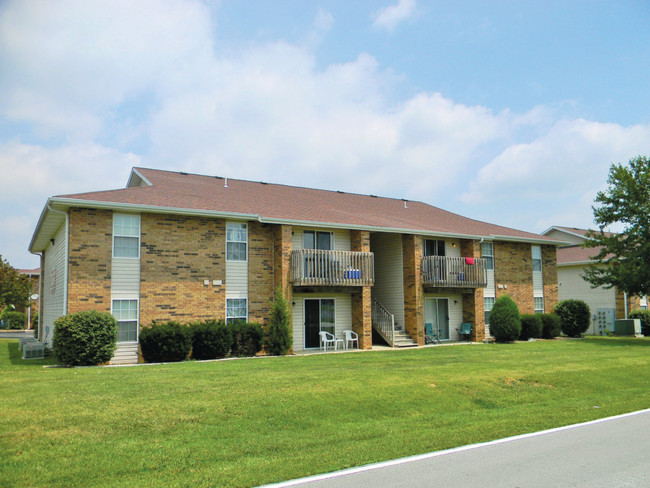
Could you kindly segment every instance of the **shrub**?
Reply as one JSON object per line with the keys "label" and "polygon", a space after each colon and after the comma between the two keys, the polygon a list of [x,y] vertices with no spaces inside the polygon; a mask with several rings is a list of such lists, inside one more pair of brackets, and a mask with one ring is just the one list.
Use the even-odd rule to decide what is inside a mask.
{"label": "shrub", "polygon": [[213,359],[222,358],[228,355],[232,345],[232,337],[231,330],[227,327],[223,321],[210,320],[208,321],[196,323],[191,326],[192,338],[192,358],[199,360]]}
{"label": "shrub", "polygon": [[265,345],[268,353],[275,355],[283,355],[287,353],[292,345],[292,337],[290,329],[291,321],[291,317],[288,305],[283,295],[281,288],[277,287],[275,297],[272,303],[268,330],[265,339]]}
{"label": "shrub", "polygon": [[521,333],[521,322],[518,308],[514,301],[509,296],[505,295],[496,300],[490,313],[489,324],[490,322],[490,333],[494,336],[496,341],[501,342],[515,341]]}
{"label": "shrub", "polygon": [[525,314],[520,316],[521,322],[521,331],[519,339],[525,341],[531,338],[540,338],[542,335],[542,323],[541,319],[540,314]]}
{"label": "shrub", "polygon": [[632,319],[640,319],[641,323],[642,334],[645,336],[650,336],[650,310],[634,310],[628,314],[628,317]]}
{"label": "shrub", "polygon": [[189,327],[173,321],[162,323],[152,323],[151,327],[141,329],[139,341],[143,357],[146,362],[170,362],[183,361],[189,356],[192,345],[192,334]]}
{"label": "shrub", "polygon": [[32,327],[33,329],[37,329],[39,325],[39,314],[38,312],[34,312],[32,316]]}
{"label": "shrub", "polygon": [[53,350],[60,362],[68,366],[87,365],[95,365],[107,362],[112,358],[116,348],[118,326],[116,320],[111,314],[94,311],[84,311],[59,317],[54,324]]}
{"label": "shrub", "polygon": [[555,313],[560,317],[562,333],[570,337],[580,337],[588,329],[590,322],[590,310],[588,305],[582,300],[569,299],[559,302],[555,309]]}
{"label": "shrub", "polygon": [[24,329],[26,321],[26,315],[22,312],[18,312],[13,310],[5,309],[2,315],[1,319],[5,324],[0,328],[9,329]]}
{"label": "shrub", "polygon": [[559,316],[553,313],[545,313],[540,315],[541,320],[542,324],[542,338],[547,339],[553,339],[561,334],[561,321]]}
{"label": "shrub", "polygon": [[228,324],[232,334],[233,342],[231,351],[231,355],[235,357],[250,356],[254,356],[262,349],[263,339],[263,330],[260,324],[254,323],[248,323],[240,321],[234,321]]}

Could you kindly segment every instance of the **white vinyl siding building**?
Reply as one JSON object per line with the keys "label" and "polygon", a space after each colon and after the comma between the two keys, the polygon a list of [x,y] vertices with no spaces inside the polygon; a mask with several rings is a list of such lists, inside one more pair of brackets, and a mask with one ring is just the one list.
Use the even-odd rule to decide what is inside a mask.
{"label": "white vinyl siding building", "polygon": [[67,247],[68,237],[66,225],[64,223],[57,232],[54,238],[45,251],[47,257],[42,275],[43,285],[42,295],[43,308],[44,312],[41,318],[43,322],[43,337],[39,337],[40,341],[48,343],[48,347],[52,347],[52,340],[54,332],[54,321],[59,317],[67,314]]}
{"label": "white vinyl siding building", "polygon": [[335,316],[334,333],[337,338],[343,339],[343,330],[352,330],[352,314],[351,295],[347,294],[331,293],[294,293],[292,299],[293,335],[293,351],[301,351],[305,350],[305,300],[311,300],[334,299],[334,312]]}
{"label": "white vinyl siding building", "polygon": [[544,297],[543,284],[542,261],[541,245],[532,245],[531,248],[533,271],[532,269],[533,284],[534,309],[535,313],[544,313]]}
{"label": "white vinyl siding building", "polygon": [[226,275],[225,279],[226,293],[226,309],[225,311],[226,321],[239,320],[248,321],[248,224],[243,222],[236,222],[228,221],[226,224]]}
{"label": "white vinyl siding building", "polygon": [[404,290],[403,267],[402,236],[398,234],[377,233],[371,235],[371,250],[374,254],[375,280],[371,295],[394,316],[396,324],[404,325]]}

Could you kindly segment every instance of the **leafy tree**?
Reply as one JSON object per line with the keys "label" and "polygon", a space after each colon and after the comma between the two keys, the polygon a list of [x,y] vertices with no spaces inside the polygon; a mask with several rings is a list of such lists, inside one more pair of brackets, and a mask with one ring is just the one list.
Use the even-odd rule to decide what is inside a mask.
{"label": "leafy tree", "polygon": [[291,321],[291,316],[287,302],[279,286],[276,290],[274,299],[271,306],[271,311],[270,322],[265,339],[265,345],[269,353],[273,355],[283,355],[287,353],[292,345],[292,338],[290,329]]}
{"label": "leafy tree", "polygon": [[[630,160],[628,164],[615,164],[611,166],[607,182],[608,186],[606,190],[598,192],[593,209],[595,222],[600,230],[587,232],[589,240],[585,242],[585,247],[597,248],[598,252],[594,257],[594,264],[586,268],[584,277],[593,287],[616,288],[631,295],[650,295],[650,160],[644,156],[639,156]],[[619,233],[610,233],[603,230],[613,224],[623,224],[624,230]]]}
{"label": "leafy tree", "polygon": [[29,304],[29,297],[31,293],[31,285],[27,276],[22,275],[5,260],[0,256],[0,309],[8,305],[13,305],[18,308],[27,307]]}
{"label": "leafy tree", "polygon": [[521,331],[521,321],[519,311],[515,302],[509,296],[505,295],[498,298],[495,302],[490,313],[489,321],[490,325],[490,333],[494,336],[496,341],[501,342],[515,341],[519,338]]}

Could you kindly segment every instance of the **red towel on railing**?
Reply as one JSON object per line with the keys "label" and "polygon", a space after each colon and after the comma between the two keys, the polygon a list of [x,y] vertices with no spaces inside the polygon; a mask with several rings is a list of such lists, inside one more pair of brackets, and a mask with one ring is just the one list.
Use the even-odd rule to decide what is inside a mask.
{"label": "red towel on railing", "polygon": [[465,257],[465,263],[468,265],[474,265],[475,263],[474,258],[472,257]]}

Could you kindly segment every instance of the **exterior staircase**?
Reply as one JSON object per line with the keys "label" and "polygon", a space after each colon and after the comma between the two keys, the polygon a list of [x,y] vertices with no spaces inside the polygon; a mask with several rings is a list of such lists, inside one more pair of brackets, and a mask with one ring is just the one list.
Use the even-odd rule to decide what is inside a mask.
{"label": "exterior staircase", "polygon": [[372,328],[392,347],[413,347],[418,345],[410,336],[400,324],[396,324],[394,316],[373,297],[372,302]]}

